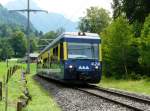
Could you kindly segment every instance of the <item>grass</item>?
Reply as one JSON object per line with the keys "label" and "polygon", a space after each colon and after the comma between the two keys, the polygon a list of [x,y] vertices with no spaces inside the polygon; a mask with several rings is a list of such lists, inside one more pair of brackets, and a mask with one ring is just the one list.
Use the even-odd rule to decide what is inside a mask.
{"label": "grass", "polygon": [[98,85],[104,87],[109,88],[113,88],[121,90],[123,90],[127,91],[141,94],[150,95],[150,81],[146,80],[136,80],[138,81],[134,80],[122,80],[108,79],[103,77],[102,80]]}
{"label": "grass", "polygon": [[34,64],[32,64],[31,67],[31,74],[27,76],[28,84],[29,91],[32,97],[32,101],[30,101],[30,104],[22,111],[61,111],[61,110],[54,100],[53,101],[53,97],[46,92],[41,86],[40,88],[40,85],[31,78],[33,77],[35,73],[35,69],[36,69]]}
{"label": "grass", "polygon": [[[19,69],[10,79],[8,83],[8,111],[16,111],[16,106],[18,99],[18,98],[22,93],[20,89],[22,88],[20,76],[21,72]],[[0,64],[0,81],[3,81],[4,84],[4,75],[8,74],[7,73],[7,67],[6,63],[2,62]],[[5,107],[4,101],[1,101],[0,104],[0,111],[4,111],[4,107]],[[9,67],[14,65],[16,63],[12,63],[8,65],[10,66]],[[3,86],[3,98],[5,94],[4,88]]]}
{"label": "grass", "polygon": [[[32,77],[35,73],[35,64],[32,64],[31,67],[31,74],[27,76],[28,83],[27,85],[29,89],[30,94],[32,97],[32,101],[30,101],[28,106],[25,109],[24,107],[24,111],[60,111],[60,109],[56,103],[50,95],[32,79]],[[18,99],[20,95],[23,95],[22,92],[23,89],[21,81],[21,70],[18,70],[15,75],[13,75],[8,84],[8,89],[9,87],[8,94],[8,111],[16,111],[16,106]],[[0,62],[0,81],[3,81],[4,76],[7,72],[7,66],[5,62]],[[4,101],[0,101],[0,111],[4,111],[4,105],[5,107]],[[12,66],[17,63],[11,63],[13,62],[9,63],[9,67]],[[19,64],[25,67],[27,65],[23,64]],[[3,91],[3,97],[4,95],[4,89]]]}
{"label": "grass", "polygon": [[7,70],[10,66],[11,67],[15,65],[15,64],[19,64],[15,62],[9,62],[8,68],[7,68],[7,66],[6,62],[0,62],[0,81],[3,81],[5,73],[6,74],[7,74]]}

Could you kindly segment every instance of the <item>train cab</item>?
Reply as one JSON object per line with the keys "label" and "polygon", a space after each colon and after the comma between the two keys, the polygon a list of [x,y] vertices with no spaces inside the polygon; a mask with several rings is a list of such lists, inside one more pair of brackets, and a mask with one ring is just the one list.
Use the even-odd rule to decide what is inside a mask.
{"label": "train cab", "polygon": [[101,79],[102,69],[102,63],[101,44],[101,39],[98,34],[90,33],[89,33],[68,32],[62,34],[62,35],[58,37],[43,50],[40,54],[38,58],[38,61],[43,61],[38,63],[37,68],[37,73],[43,76],[55,79],[60,80],[71,82],[75,82],[94,83],[99,83]]}

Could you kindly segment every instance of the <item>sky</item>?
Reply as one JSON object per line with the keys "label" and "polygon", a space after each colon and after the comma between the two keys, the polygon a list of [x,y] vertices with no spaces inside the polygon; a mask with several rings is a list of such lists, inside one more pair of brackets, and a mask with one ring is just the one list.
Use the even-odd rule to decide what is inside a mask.
{"label": "sky", "polygon": [[[107,10],[110,12],[110,16],[112,12],[111,5],[112,0],[34,0],[40,8],[48,11],[49,12],[61,13],[62,14],[69,19],[74,20],[72,21],[77,21],[79,18],[80,17],[84,16],[86,13],[86,9],[90,7],[91,6],[98,6]],[[4,5],[8,3],[10,1],[14,1],[12,0],[0,0],[0,3]],[[21,2],[25,0],[19,0]]]}

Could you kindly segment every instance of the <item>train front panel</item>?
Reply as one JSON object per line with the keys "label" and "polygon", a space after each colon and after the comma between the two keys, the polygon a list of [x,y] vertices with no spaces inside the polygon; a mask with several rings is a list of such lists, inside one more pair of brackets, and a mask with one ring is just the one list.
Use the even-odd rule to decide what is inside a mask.
{"label": "train front panel", "polygon": [[90,83],[98,83],[100,81],[101,77],[101,71],[102,67],[99,61],[93,60],[81,60],[79,59],[71,60],[72,59],[68,60],[65,62],[64,75],[64,79],[70,81],[68,80],[73,81],[85,82]]}
{"label": "train front panel", "polygon": [[69,81],[77,81],[91,83],[98,83],[101,79],[102,70],[102,66],[101,61],[102,61],[101,56],[101,46],[99,41],[90,41],[90,39],[87,43],[87,41],[82,42],[78,40],[79,41],[75,40],[72,42],[73,41],[65,42],[64,45],[64,55],[65,59],[64,66],[64,80]]}

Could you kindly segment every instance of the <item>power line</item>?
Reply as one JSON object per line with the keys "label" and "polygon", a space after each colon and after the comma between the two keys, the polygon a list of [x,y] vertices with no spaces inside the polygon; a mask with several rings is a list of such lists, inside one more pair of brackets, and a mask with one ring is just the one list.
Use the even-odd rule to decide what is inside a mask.
{"label": "power line", "polygon": [[[74,17],[75,17],[78,12],[83,8],[83,6],[85,3],[86,1],[86,3],[90,1],[88,0],[83,0],[81,4],[80,2],[80,6],[79,4],[78,9],[74,11],[68,19],[70,20]],[[64,30],[66,25],[67,27],[69,23],[70,22],[66,21],[62,24],[61,23],[61,27],[59,22],[61,21],[59,19],[56,23],[56,27],[57,25],[58,29],[60,28],[64,28]],[[38,0],[40,2],[43,0]],[[44,26],[48,28],[46,25]],[[59,36],[59,35],[58,34],[58,36]]]}
{"label": "power line", "polygon": [[48,13],[48,12],[44,10],[40,10],[30,9],[30,0],[27,0],[27,9],[15,10],[8,10],[11,12],[26,12],[27,14],[27,30],[26,28],[27,32],[27,44],[28,44],[27,48],[28,46],[27,51],[27,72],[29,75],[30,71],[30,36],[29,38],[30,30],[30,13],[33,12],[44,12]]}

